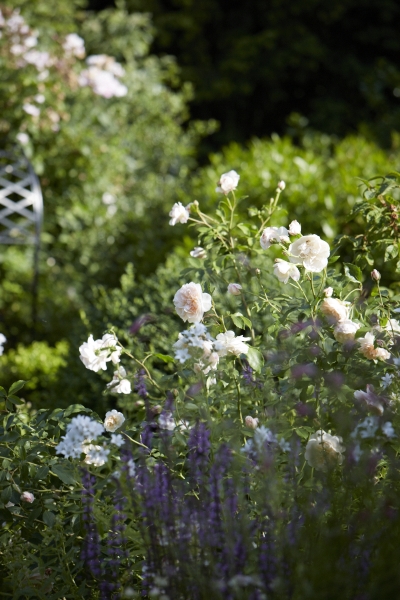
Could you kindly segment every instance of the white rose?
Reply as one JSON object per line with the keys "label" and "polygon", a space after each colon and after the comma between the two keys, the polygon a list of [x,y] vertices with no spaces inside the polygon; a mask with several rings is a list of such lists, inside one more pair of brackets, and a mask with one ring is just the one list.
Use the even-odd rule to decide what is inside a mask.
{"label": "white rose", "polygon": [[242,354],[248,354],[249,347],[247,344],[243,343],[251,338],[240,336],[236,337],[233,331],[227,331],[227,332],[218,334],[216,338],[215,348],[221,358],[229,353],[239,356]]}
{"label": "white rose", "polygon": [[207,254],[205,250],[201,247],[195,247],[193,251],[190,252],[190,256],[191,256],[194,258],[205,259],[207,256]]}
{"label": "white rose", "polygon": [[229,293],[236,296],[241,295],[242,286],[240,284],[234,283],[230,283],[228,286],[227,290],[228,292]]}
{"label": "white rose", "polygon": [[323,290],[324,295],[326,298],[330,298],[333,294],[333,289],[332,287],[328,287]]}
{"label": "white rose", "polygon": [[348,320],[349,312],[349,304],[341,300],[329,297],[324,299],[320,306],[321,311],[330,321],[335,323]]}
{"label": "white rose", "polygon": [[299,224],[297,220],[293,220],[289,225],[289,234],[292,235],[292,236],[301,234],[301,227],[300,222]]}
{"label": "white rose", "polygon": [[277,278],[282,282],[287,285],[289,278],[291,278],[296,281],[299,281],[300,277],[300,273],[296,266],[284,260],[280,259],[276,259],[274,266],[274,273]]}
{"label": "white rose", "polygon": [[232,170],[228,172],[223,174],[222,174],[218,183],[218,187],[216,188],[216,192],[224,193],[226,196],[230,192],[234,191],[237,187],[240,177],[236,171]]}
{"label": "white rose", "polygon": [[103,348],[102,340],[94,340],[92,335],[90,335],[87,342],[84,342],[79,348],[80,354],[80,358],[83,363],[85,367],[96,372],[101,369],[106,370],[107,368],[108,355],[108,351]]}
{"label": "white rose", "polygon": [[32,493],[25,491],[20,496],[21,501],[29,503],[33,503],[33,502],[35,499],[34,495]]}
{"label": "white rose", "polygon": [[306,445],[305,458],[310,466],[318,470],[326,471],[328,467],[342,464],[343,460],[342,454],[345,449],[341,444],[342,438],[337,436],[333,436],[322,430],[318,430],[315,434],[311,435]]}
{"label": "white rose", "polygon": [[261,247],[265,250],[269,248],[273,243],[282,242],[289,242],[289,232],[286,228],[282,226],[283,227],[269,227],[265,229],[262,233],[260,240]]}
{"label": "white rose", "polygon": [[278,190],[283,191],[285,189],[286,185],[286,183],[282,180],[278,182],[277,189],[280,189]]}
{"label": "white rose", "polygon": [[212,300],[210,294],[202,292],[201,285],[191,282],[183,285],[176,293],[173,300],[176,311],[183,321],[187,321],[191,323],[199,323],[203,318],[204,312],[210,310],[212,305]]}
{"label": "white rose", "polygon": [[188,209],[181,204],[180,202],[174,204],[169,214],[171,218],[169,222],[170,226],[174,226],[178,223],[185,223],[188,221],[190,214]]}
{"label": "white rose", "polygon": [[246,416],[245,419],[245,425],[250,428],[255,429],[258,427],[259,422],[258,418],[254,418],[250,416]]}
{"label": "white rose", "polygon": [[367,332],[363,338],[359,338],[358,341],[360,345],[360,352],[367,358],[371,360],[388,360],[390,357],[390,353],[383,348],[375,348],[374,341],[375,343],[375,336],[371,332]]}
{"label": "white rose", "polygon": [[123,414],[114,409],[106,413],[104,423],[104,429],[109,432],[114,432],[122,425],[125,420],[125,418]]}
{"label": "white rose", "polygon": [[86,455],[84,461],[87,464],[92,465],[98,467],[103,466],[107,461],[110,450],[103,446],[92,444],[82,444],[82,452]]}
{"label": "white rose", "polygon": [[360,326],[356,323],[355,323],[350,320],[346,320],[338,322],[334,329],[334,336],[337,341],[341,343],[345,343],[354,340],[356,333]]}
{"label": "white rose", "polygon": [[327,266],[330,249],[328,243],[324,241],[317,235],[311,234],[300,238],[291,244],[289,248],[290,258],[291,262],[302,264],[309,272],[320,272]]}

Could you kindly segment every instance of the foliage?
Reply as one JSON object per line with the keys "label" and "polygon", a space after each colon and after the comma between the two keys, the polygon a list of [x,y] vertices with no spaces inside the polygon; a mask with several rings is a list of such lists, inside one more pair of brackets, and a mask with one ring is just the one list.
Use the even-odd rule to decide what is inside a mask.
{"label": "foliage", "polygon": [[[2,281],[0,304],[4,333],[12,346],[40,341],[52,347],[61,341],[75,346],[82,334],[80,310],[92,301],[91,288],[93,284],[117,285],[127,263],[133,261],[138,274],[153,271],[173,244],[170,227],[165,226],[165,215],[178,187],[187,188],[189,170],[195,166],[195,149],[199,138],[212,128],[212,124],[193,122],[188,124],[187,102],[191,95],[190,86],[180,84],[176,65],[171,57],[159,59],[149,54],[152,26],[148,15],[128,14],[122,9],[111,9],[95,15],[83,12],[81,2],[57,2],[57,11],[41,0],[1,4],[0,64],[3,75],[0,85],[1,109],[0,132],[3,147],[17,154],[23,150],[39,174],[44,196],[44,222],[40,253],[38,322],[32,325],[31,295],[33,251],[23,246],[2,246],[0,270]],[[83,37],[88,58],[109,53],[107,65],[122,77],[104,92],[84,81],[88,65],[80,51],[66,48],[67,36],[77,32]],[[60,389],[53,389],[52,406],[62,394],[67,404],[71,395],[83,397],[84,392],[74,357],[70,355],[60,377]],[[151,224],[158,229],[157,239],[152,241],[146,233]],[[37,390],[49,389],[43,378]]]}
{"label": "foliage", "polygon": [[219,147],[233,140],[244,142],[252,136],[262,136],[284,131],[286,119],[293,113],[301,113],[314,129],[340,135],[354,132],[360,126],[374,133],[380,141],[389,144],[391,131],[399,129],[399,115],[400,75],[397,58],[400,46],[395,24],[399,17],[399,6],[395,0],[386,0],[383,5],[377,0],[338,0],[329,5],[322,0],[307,2],[301,0],[238,2],[232,3],[225,0],[216,0],[198,3],[194,0],[145,0],[127,0],[131,10],[151,11],[157,32],[154,48],[159,55],[166,53],[176,56],[185,80],[193,82],[196,93],[192,112],[199,118],[215,118],[223,125],[213,145]]}
{"label": "foliage", "polygon": [[[394,317],[399,310],[397,290],[385,287],[376,268],[372,275],[372,294],[366,294],[370,277],[352,262],[341,266],[325,241],[291,223],[289,230],[270,227],[280,210],[285,186],[280,182],[270,203],[259,210],[232,189],[224,195],[212,217],[196,202],[191,203],[188,223],[197,230],[204,252],[177,275],[174,259],[156,277],[147,279],[144,298],[136,294],[132,267],[122,279],[122,288],[108,295],[103,288],[97,288],[97,310],[84,317],[109,330],[101,339],[89,338],[79,349],[82,362],[123,410],[106,413],[103,428],[96,414],[78,404],[64,410],[25,412],[16,394],[24,382],[2,391],[4,416],[1,444],[4,470],[1,481],[2,518],[8,523],[2,537],[2,560],[9,592],[17,598],[22,588],[27,597],[90,597],[113,598],[122,591],[128,597],[175,597],[290,598],[353,597],[361,593],[374,600],[384,589],[395,595],[399,588],[395,550],[399,528],[397,507],[399,434],[398,383],[400,324]],[[392,175],[364,183],[363,198],[354,210],[363,215],[384,202],[396,208],[400,177]],[[387,226],[384,217],[370,228],[366,220],[365,243],[371,257]],[[172,312],[169,293],[183,283],[173,298],[178,317],[189,318],[189,327],[179,334],[178,318]],[[250,218],[242,223],[240,205],[248,206]],[[80,425],[84,411],[93,425]],[[106,366],[113,364],[112,383]],[[48,549],[57,546],[57,560]],[[190,297],[185,313],[181,302]],[[27,525],[21,520],[33,511]],[[40,592],[30,582],[40,581]]]}

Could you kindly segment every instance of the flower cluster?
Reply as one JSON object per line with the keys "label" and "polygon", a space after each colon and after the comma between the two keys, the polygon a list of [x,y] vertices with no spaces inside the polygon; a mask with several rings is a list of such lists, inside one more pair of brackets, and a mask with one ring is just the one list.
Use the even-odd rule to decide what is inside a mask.
{"label": "flower cluster", "polygon": [[[360,325],[354,322],[349,319],[350,309],[350,303],[331,297],[331,290],[329,290],[329,294],[323,301],[320,307],[321,311],[326,317],[329,323],[334,326],[333,334],[337,342],[345,344],[354,340],[356,333],[360,326]],[[324,291],[327,296],[326,289],[325,291]]]}
{"label": "flower cluster", "polygon": [[375,347],[375,335],[371,332],[367,332],[365,336],[357,340],[360,345],[360,352],[367,358],[375,361],[379,360],[384,361],[390,359],[390,352],[385,349],[381,347]]}
{"label": "flower cluster", "polygon": [[121,83],[119,79],[126,73],[123,68],[113,57],[106,55],[94,55],[88,57],[86,61],[88,68],[83,70],[80,74],[78,80],[78,84],[82,87],[88,86],[92,89],[94,93],[108,99],[114,97],[122,97],[126,95],[128,91],[127,87]]}
{"label": "flower cluster", "polygon": [[286,252],[289,257],[289,262],[282,259],[276,259],[274,267],[274,274],[281,282],[287,284],[290,278],[297,282],[300,278],[300,273],[296,265],[303,266],[307,271],[314,272],[320,272],[326,267],[330,253],[329,245],[318,236],[314,234],[305,236],[301,236],[301,224],[295,220],[290,223],[288,230],[285,226],[277,227],[268,227],[264,229],[261,235],[260,242],[262,249],[268,250],[272,244],[278,243],[285,244],[290,243],[290,236],[300,236],[298,239],[291,243]]}
{"label": "flower cluster", "polygon": [[79,415],[73,418],[67,427],[66,435],[61,437],[61,441],[56,447],[56,451],[58,454],[62,454],[67,458],[79,458],[83,450],[82,448],[83,444],[88,443],[95,439],[104,432],[104,425],[84,415]]}
{"label": "flower cluster", "polygon": [[250,338],[242,336],[236,336],[233,331],[228,331],[218,334],[215,339],[210,335],[206,327],[203,324],[197,323],[189,329],[179,334],[178,341],[174,344],[175,352],[175,359],[181,363],[183,363],[192,358],[199,360],[195,365],[195,370],[208,374],[212,370],[216,370],[219,363],[219,358],[232,354],[238,357],[242,354],[248,354],[249,347],[246,343]]}
{"label": "flower cluster", "polygon": [[107,388],[109,389],[111,393],[116,393],[131,394],[131,385],[130,381],[126,377],[126,370],[120,364],[115,372],[114,372],[112,381],[107,384]]}

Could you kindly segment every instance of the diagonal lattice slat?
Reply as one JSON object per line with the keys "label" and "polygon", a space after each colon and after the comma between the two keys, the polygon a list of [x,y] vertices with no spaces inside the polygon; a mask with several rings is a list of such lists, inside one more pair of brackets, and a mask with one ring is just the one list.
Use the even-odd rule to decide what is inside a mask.
{"label": "diagonal lattice slat", "polygon": [[15,153],[0,151],[0,244],[38,244],[43,214],[43,200],[39,181],[28,159],[19,152]]}

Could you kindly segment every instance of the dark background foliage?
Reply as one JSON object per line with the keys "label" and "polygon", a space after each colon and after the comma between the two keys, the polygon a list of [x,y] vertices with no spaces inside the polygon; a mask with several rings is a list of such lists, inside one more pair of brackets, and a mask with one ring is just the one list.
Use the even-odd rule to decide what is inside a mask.
{"label": "dark background foliage", "polygon": [[[207,143],[207,147],[215,148],[233,140],[242,142],[254,135],[264,136],[274,132],[282,133],[287,126],[288,117],[294,112],[303,115],[312,127],[330,133],[343,135],[364,126],[384,144],[389,142],[391,130],[398,128],[400,121],[400,39],[397,25],[400,20],[400,4],[394,0],[310,0],[212,0],[127,0],[128,10],[150,12],[153,16],[156,35],[152,50],[158,55],[169,54],[176,56],[184,79],[194,84],[195,96],[191,106],[192,117],[203,119],[214,118],[221,122],[220,130]],[[90,8],[99,9],[112,3],[91,0]]]}

